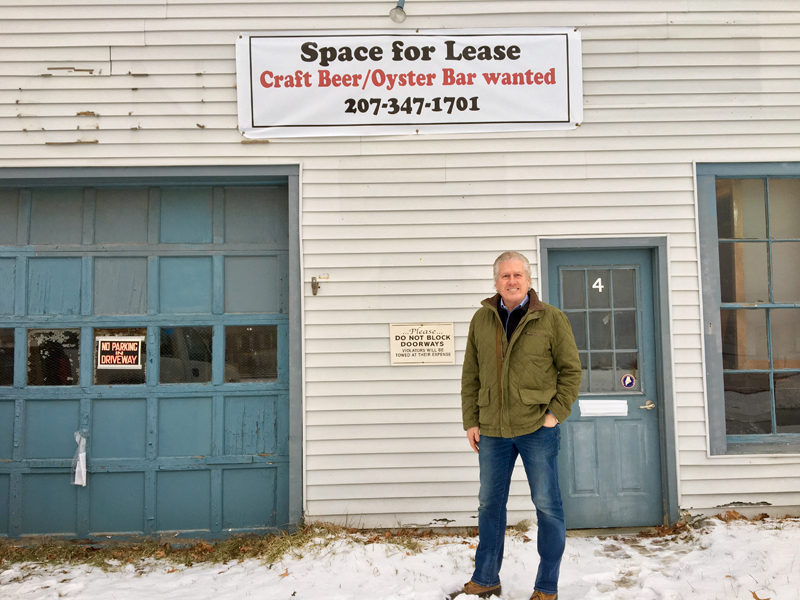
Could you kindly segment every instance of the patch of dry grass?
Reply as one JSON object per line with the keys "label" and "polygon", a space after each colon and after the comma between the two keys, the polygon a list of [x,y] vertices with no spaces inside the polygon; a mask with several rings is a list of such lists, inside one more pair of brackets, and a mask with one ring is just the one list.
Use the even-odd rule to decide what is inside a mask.
{"label": "patch of dry grass", "polygon": [[532,521],[529,519],[523,519],[516,524],[510,527],[515,531],[522,534],[526,533],[530,529],[532,525]]}
{"label": "patch of dry grass", "polygon": [[178,545],[161,540],[146,539],[130,542],[93,543],[86,540],[68,541],[45,538],[34,544],[0,540],[0,569],[16,563],[31,563],[43,565],[67,565],[84,564],[110,571],[131,564],[137,565],[145,561],[162,561],[170,564],[189,566],[198,563],[224,563],[249,559],[256,559],[271,565],[286,556],[299,557],[309,553],[318,553],[338,541],[356,544],[385,544],[399,548],[410,554],[420,553],[429,542],[437,543],[439,538],[477,536],[477,528],[462,534],[453,532],[437,533],[429,530],[401,529],[394,531],[363,530],[324,523],[311,523],[290,533],[235,536],[215,542],[203,541],[186,541]]}
{"label": "patch of dry grass", "polygon": [[202,562],[220,563],[255,558],[267,564],[272,564],[288,553],[315,546],[324,546],[337,537],[336,527],[313,524],[289,533],[237,536],[215,542],[201,541],[187,541],[178,545],[168,542],[146,538],[132,542],[116,542],[100,544],[84,543],[43,538],[41,542],[33,544],[16,544],[11,541],[0,541],[0,567],[15,563],[58,564],[84,564],[105,569],[109,569],[128,564],[136,564],[148,559],[163,561],[171,564],[188,566]]}

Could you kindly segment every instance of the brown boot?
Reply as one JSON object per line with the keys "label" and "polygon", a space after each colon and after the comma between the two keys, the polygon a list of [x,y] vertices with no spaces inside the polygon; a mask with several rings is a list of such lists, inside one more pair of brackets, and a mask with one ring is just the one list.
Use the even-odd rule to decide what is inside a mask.
{"label": "brown boot", "polygon": [[535,590],[529,600],[558,600],[558,594],[547,594],[537,590]]}
{"label": "brown boot", "polygon": [[452,600],[461,595],[474,595],[480,598],[488,598],[491,596],[499,596],[501,593],[501,584],[493,587],[486,587],[478,585],[470,580],[470,581],[465,584],[462,589],[450,595],[448,600]]}

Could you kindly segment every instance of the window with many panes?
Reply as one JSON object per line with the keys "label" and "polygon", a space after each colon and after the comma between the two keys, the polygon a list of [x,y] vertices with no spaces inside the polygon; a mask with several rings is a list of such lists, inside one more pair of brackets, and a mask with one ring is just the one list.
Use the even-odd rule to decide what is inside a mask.
{"label": "window with many panes", "polygon": [[716,446],[727,451],[739,445],[752,445],[765,442],[789,445],[800,444],[800,177],[745,173],[739,177],[727,172],[713,175],[713,205],[709,205],[710,181],[701,181],[701,215],[715,215],[714,223],[705,223],[704,233],[716,233],[715,245],[701,234],[702,258],[717,269],[705,269],[711,276],[704,280],[705,317],[708,322],[707,357],[709,364],[709,403],[718,402],[717,410],[710,410],[712,437],[721,442],[723,425],[721,416],[724,412],[724,443]]}

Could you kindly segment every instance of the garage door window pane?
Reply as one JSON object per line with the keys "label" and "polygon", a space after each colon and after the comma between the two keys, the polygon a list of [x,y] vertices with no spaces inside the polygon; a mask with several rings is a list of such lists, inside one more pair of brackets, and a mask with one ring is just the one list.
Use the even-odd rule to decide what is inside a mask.
{"label": "garage door window pane", "polygon": [[226,382],[247,381],[274,381],[278,379],[277,356],[277,340],[278,334],[276,325],[265,325],[263,326],[239,326],[226,328],[225,371],[225,378]]}
{"label": "garage door window pane", "polygon": [[[94,334],[94,385],[119,385],[144,384],[146,375],[146,328],[125,328],[123,329],[95,329]],[[99,360],[100,347],[98,342],[98,338],[106,338],[102,340],[104,346],[103,355],[107,358],[112,352],[115,357],[121,357],[110,364],[105,360]],[[117,342],[114,338],[120,338]]]}
{"label": "garage door window pane", "polygon": [[80,329],[53,329],[49,330],[28,330],[28,385],[35,386],[71,386],[79,384],[80,362]]}
{"label": "garage door window pane", "polygon": [[14,329],[0,329],[0,386],[9,386],[13,385],[14,351]]}
{"label": "garage door window pane", "polygon": [[160,330],[160,383],[203,383],[211,381],[212,373],[212,342],[213,336],[211,327],[165,327]]}

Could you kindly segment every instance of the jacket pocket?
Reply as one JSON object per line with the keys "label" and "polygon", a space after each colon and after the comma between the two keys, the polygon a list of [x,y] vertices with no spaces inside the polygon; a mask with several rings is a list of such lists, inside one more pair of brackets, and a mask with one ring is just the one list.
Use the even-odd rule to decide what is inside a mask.
{"label": "jacket pocket", "polygon": [[548,405],[556,394],[556,389],[543,389],[545,390],[519,388],[520,398],[523,404],[530,406],[535,405]]}
{"label": "jacket pocket", "polygon": [[536,331],[524,331],[516,343],[519,347],[519,351],[526,356],[535,357],[551,356],[551,349],[550,336]]}
{"label": "jacket pocket", "polygon": [[490,399],[490,388],[480,388],[479,393],[477,404],[480,407],[484,407],[489,405]]}

